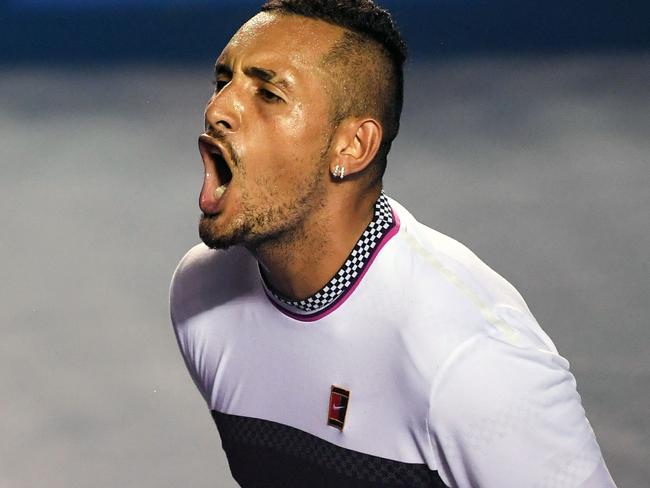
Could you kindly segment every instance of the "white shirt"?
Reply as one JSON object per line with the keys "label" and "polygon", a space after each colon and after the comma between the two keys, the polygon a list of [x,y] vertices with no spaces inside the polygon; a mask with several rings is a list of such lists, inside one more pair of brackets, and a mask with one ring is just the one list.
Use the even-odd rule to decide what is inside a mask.
{"label": "white shirt", "polygon": [[[341,457],[353,453],[396,466],[424,466],[448,487],[540,487],[602,488],[614,486],[581,403],[569,365],[534,319],[518,292],[463,245],[417,222],[409,212],[390,199],[395,223],[371,251],[366,265],[332,306],[305,315],[278,299],[264,283],[255,260],[241,247],[217,252],[201,244],[189,251],[177,268],[171,286],[171,314],[180,348],[190,373],[211,411],[224,415],[215,417],[224,437],[219,418],[255,419],[250,425],[280,425],[304,434],[314,442],[340,450]],[[350,391],[343,431],[326,424],[332,385]],[[338,469],[334,476],[348,477],[352,486],[372,486],[361,468]],[[224,443],[232,468],[241,457],[258,455],[230,448]],[[443,486],[423,481],[395,482],[394,486]],[[319,457],[305,457],[303,463],[318,462]],[[251,441],[258,450],[266,446]]]}

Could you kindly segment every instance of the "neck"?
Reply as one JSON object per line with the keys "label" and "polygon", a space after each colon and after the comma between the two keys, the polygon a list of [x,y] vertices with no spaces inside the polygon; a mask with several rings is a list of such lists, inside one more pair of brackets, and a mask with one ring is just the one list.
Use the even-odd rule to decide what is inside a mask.
{"label": "neck", "polygon": [[306,217],[299,227],[271,241],[266,242],[250,250],[262,266],[267,280],[274,288],[287,297],[295,299],[302,299],[312,295],[321,289],[327,283],[343,264],[374,215],[374,205],[382,189],[378,188],[360,195],[356,194],[335,195],[325,201],[325,205],[321,206]]}

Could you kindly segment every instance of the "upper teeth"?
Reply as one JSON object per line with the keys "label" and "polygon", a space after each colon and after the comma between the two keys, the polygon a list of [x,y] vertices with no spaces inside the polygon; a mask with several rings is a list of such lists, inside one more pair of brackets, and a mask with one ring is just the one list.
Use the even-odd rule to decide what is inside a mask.
{"label": "upper teeth", "polygon": [[215,189],[214,194],[215,199],[220,199],[223,195],[225,192],[227,188],[227,184],[224,184]]}

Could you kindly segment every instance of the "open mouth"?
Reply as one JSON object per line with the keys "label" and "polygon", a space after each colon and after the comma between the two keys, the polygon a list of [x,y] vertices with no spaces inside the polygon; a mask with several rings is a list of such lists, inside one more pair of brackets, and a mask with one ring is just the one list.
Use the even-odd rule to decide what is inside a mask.
{"label": "open mouth", "polygon": [[217,140],[207,134],[202,134],[199,138],[199,148],[205,169],[205,177],[199,200],[199,204],[202,211],[207,215],[215,215],[223,211],[225,202],[224,198],[233,179],[232,160],[231,155],[225,146]]}
{"label": "open mouth", "polygon": [[215,191],[215,197],[220,198],[225,192],[232,179],[232,172],[228,164],[222,154],[215,148],[210,154],[212,158],[213,164],[216,170],[216,174],[218,181],[218,185]]}
{"label": "open mouth", "polygon": [[219,199],[225,192],[233,177],[232,171],[229,162],[229,158],[227,152],[218,142],[206,134],[202,134],[199,139],[200,152],[204,160],[206,177],[214,177],[213,183],[216,184],[214,192],[214,197]]}

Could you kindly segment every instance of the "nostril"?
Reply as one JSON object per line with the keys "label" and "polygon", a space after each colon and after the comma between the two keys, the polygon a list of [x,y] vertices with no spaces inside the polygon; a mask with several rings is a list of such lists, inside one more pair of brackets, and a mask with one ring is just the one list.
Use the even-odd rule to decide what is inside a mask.
{"label": "nostril", "polygon": [[222,119],[217,122],[217,125],[221,127],[226,129],[231,130],[232,128],[231,124],[225,120]]}

